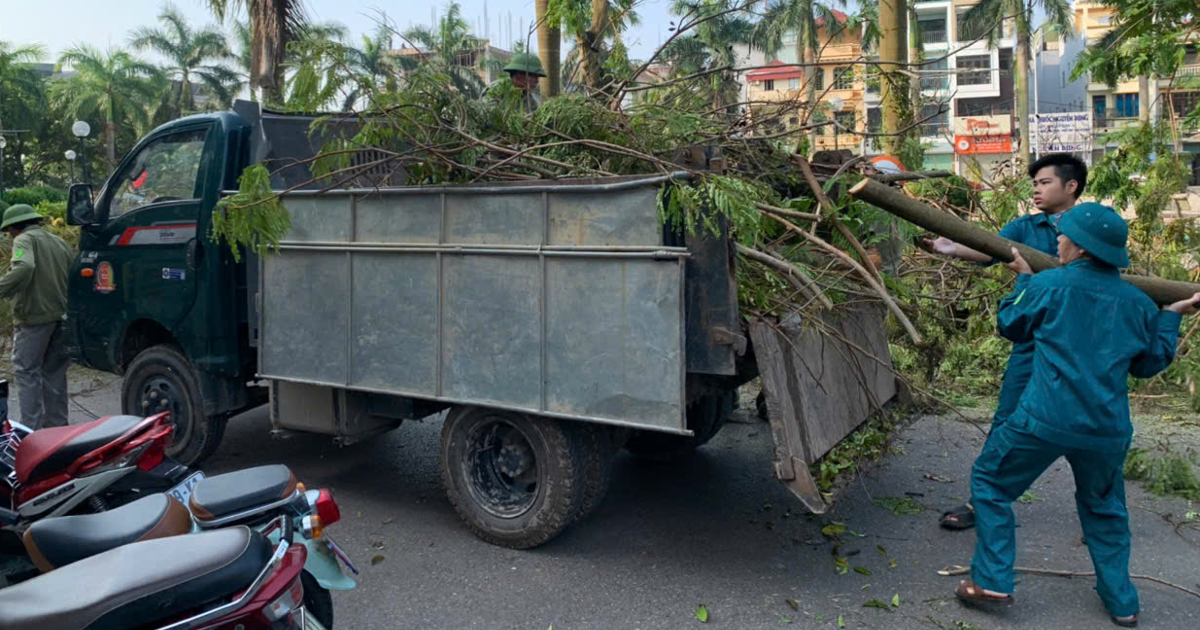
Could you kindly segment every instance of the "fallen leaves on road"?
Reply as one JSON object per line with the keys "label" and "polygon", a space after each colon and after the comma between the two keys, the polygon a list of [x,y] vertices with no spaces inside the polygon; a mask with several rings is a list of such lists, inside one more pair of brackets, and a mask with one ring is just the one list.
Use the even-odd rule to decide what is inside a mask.
{"label": "fallen leaves on road", "polygon": [[709,619],[709,614],[707,609],[705,605],[699,604],[695,612],[695,617],[702,623],[707,623]]}
{"label": "fallen leaves on road", "polygon": [[944,476],[931,473],[925,473],[924,478],[928,480],[937,482],[942,483],[952,483],[953,479],[949,477]]}
{"label": "fallen leaves on road", "polygon": [[382,555],[375,555],[371,560],[371,565],[377,565],[384,561],[385,557]]}
{"label": "fallen leaves on road", "polygon": [[799,605],[797,600],[793,599],[788,599],[784,601],[795,611],[799,611]]}

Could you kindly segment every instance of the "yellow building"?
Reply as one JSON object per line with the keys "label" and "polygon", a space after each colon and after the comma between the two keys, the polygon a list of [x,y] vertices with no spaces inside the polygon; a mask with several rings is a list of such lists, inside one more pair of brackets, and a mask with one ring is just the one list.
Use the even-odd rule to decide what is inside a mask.
{"label": "yellow building", "polygon": [[[834,10],[838,26],[831,32],[822,21],[818,21],[817,41],[825,43],[818,61],[821,65],[812,72],[815,92],[822,107],[812,116],[810,123],[833,119],[839,126],[829,125],[821,128],[816,135],[816,149],[850,149],[859,154],[864,137],[844,130],[865,131],[864,86],[861,67],[857,68],[850,63],[861,58],[862,50],[860,33],[846,26],[847,15]],[[767,117],[778,117],[779,127],[794,127],[800,124],[802,113],[798,106],[807,96],[807,87],[802,69],[792,64],[797,64],[794,35],[790,41],[786,37],[775,59],[768,60],[768,67],[746,73],[747,90],[746,94],[752,117],[760,121]]]}

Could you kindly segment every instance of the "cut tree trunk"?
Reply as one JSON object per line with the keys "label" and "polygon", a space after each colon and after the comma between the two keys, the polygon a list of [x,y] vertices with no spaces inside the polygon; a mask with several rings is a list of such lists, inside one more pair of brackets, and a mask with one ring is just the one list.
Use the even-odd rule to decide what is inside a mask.
{"label": "cut tree trunk", "polygon": [[[1005,262],[1012,262],[1011,248],[1016,247],[1035,272],[1061,266],[1057,259],[1025,245],[1014,242],[979,228],[947,212],[942,211],[910,197],[898,190],[869,179],[864,179],[849,189],[849,194],[930,231]],[[1122,274],[1122,278],[1144,292],[1158,304],[1168,304],[1189,298],[1200,291],[1200,285],[1145,276]]]}
{"label": "cut tree trunk", "polygon": [[537,26],[538,40],[538,52],[541,63],[547,76],[540,83],[539,88],[543,97],[547,99],[556,96],[560,93],[560,83],[561,79],[560,60],[561,32],[558,27],[554,27],[546,20],[549,9],[549,0],[536,0],[535,6],[538,22]]}

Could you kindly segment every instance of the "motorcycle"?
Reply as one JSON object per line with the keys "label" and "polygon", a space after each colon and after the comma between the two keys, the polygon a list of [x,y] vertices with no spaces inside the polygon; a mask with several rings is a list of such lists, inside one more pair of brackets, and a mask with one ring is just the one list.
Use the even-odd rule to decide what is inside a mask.
{"label": "motorcycle", "polygon": [[342,571],[342,563],[356,576],[358,572],[347,556],[325,531],[340,520],[340,510],[330,489],[305,489],[286,465],[267,465],[203,478],[184,496],[160,493],[105,512],[43,519],[33,523],[24,532],[22,540],[30,566],[7,571],[8,582],[18,582],[74,564],[84,559],[124,545],[186,534],[198,534],[233,526],[245,526],[264,533],[280,518],[301,534],[292,541],[306,550],[303,575],[306,609],[327,629],[333,626],[332,590],[351,590],[357,582]]}
{"label": "motorcycle", "polygon": [[144,418],[132,416],[111,416],[78,425],[33,430],[8,418],[8,382],[0,380],[0,519],[5,523],[4,528],[19,535],[34,521],[85,509],[98,512],[133,501],[150,493],[182,490],[191,487],[204,476],[199,473],[189,474],[189,470],[165,455],[174,429],[168,412]]}
{"label": "motorcycle", "polygon": [[0,627],[9,630],[81,630],[92,627],[126,630],[153,628],[160,630],[309,630],[325,628],[305,606],[306,586],[303,573],[307,552],[305,545],[296,543],[292,518],[282,514],[270,523],[266,533],[243,526],[230,527],[189,535],[168,537],[131,543],[90,557],[0,591]]}

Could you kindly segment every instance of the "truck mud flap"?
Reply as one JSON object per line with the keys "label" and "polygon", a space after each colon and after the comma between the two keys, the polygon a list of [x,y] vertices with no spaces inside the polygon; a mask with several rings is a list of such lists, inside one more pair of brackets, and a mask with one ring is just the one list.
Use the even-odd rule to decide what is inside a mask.
{"label": "truck mud flap", "polygon": [[849,308],[803,320],[798,316],[779,321],[756,318],[750,322],[750,333],[762,381],[774,443],[774,474],[813,513],[822,514],[830,507],[809,471],[810,467],[897,394],[896,380],[892,368],[884,324],[886,314],[881,304]]}

